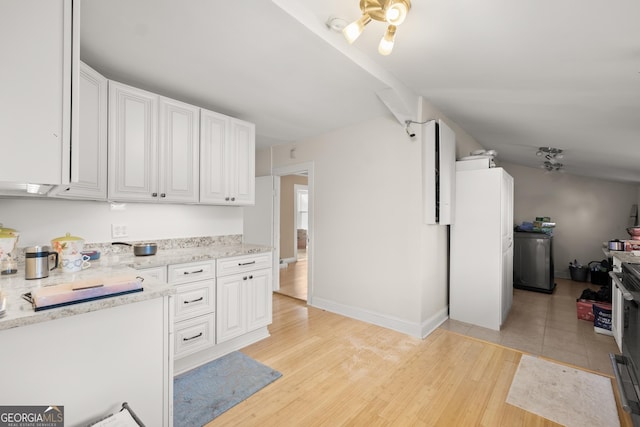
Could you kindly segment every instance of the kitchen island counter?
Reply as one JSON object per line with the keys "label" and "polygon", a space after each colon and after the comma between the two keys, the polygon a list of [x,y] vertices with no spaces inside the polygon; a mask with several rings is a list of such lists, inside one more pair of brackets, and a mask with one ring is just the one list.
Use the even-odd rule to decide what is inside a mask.
{"label": "kitchen island counter", "polygon": [[124,295],[109,297],[93,301],[80,302],[62,307],[49,309],[36,312],[30,303],[21,296],[38,288],[102,277],[129,276],[134,277],[138,274],[137,270],[183,263],[259,253],[272,252],[271,246],[236,243],[191,247],[159,249],[155,255],[147,256],[135,256],[131,251],[126,249],[110,253],[91,263],[90,267],[78,273],[64,273],[58,269],[51,271],[49,277],[42,279],[24,280],[24,266],[20,265],[17,274],[0,276],[0,291],[6,298],[6,315],[0,318],[0,330],[13,328],[132,303],[174,294],[175,290],[173,286],[151,278],[146,278],[143,283],[143,291]]}
{"label": "kitchen island counter", "polygon": [[144,279],[142,291],[123,295],[111,296],[96,300],[79,302],[61,307],[35,311],[31,303],[23,298],[24,294],[39,288],[85,280],[114,277],[128,277],[135,278],[138,272],[134,269],[125,265],[108,265],[93,261],[90,268],[77,273],[64,273],[58,269],[51,271],[49,277],[41,279],[29,280],[24,279],[24,267],[19,269],[19,273],[12,275],[0,276],[0,291],[6,299],[6,313],[0,320],[0,330],[4,330],[62,318],[152,299],[164,297],[175,293],[175,289],[171,286],[153,279]]}

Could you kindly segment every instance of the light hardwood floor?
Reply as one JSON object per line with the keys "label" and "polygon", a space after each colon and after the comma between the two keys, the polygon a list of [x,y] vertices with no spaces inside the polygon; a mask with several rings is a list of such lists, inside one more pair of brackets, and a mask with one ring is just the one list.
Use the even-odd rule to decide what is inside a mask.
{"label": "light hardwood floor", "polygon": [[[440,328],[423,340],[410,337],[404,334],[307,306],[304,302],[274,293],[274,320],[270,328],[271,337],[241,350],[246,354],[282,373],[282,377],[211,422],[207,426],[410,426],[558,426],[552,422],[506,403],[507,394],[522,353],[516,350]],[[618,408],[623,427],[632,426],[628,417]]]}
{"label": "light hardwood floor", "polygon": [[305,301],[307,300],[307,284],[308,280],[307,275],[307,261],[306,250],[302,249],[298,249],[298,259],[296,262],[288,264],[286,268],[281,268],[279,272],[280,276],[280,288],[278,293]]}

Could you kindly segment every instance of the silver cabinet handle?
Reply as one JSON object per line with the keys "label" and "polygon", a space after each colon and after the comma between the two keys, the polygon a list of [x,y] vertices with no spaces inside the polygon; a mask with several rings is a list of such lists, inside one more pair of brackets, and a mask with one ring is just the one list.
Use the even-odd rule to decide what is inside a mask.
{"label": "silver cabinet handle", "polygon": [[182,273],[185,275],[194,274],[203,273],[203,271],[205,270],[202,269],[198,270],[190,272],[186,271]]}
{"label": "silver cabinet handle", "polygon": [[204,300],[203,299],[203,297],[198,298],[193,300],[187,301],[183,301],[183,304],[187,304],[194,303],[200,301]]}
{"label": "silver cabinet handle", "polygon": [[201,332],[200,333],[192,337],[187,338],[183,338],[183,341],[189,341],[200,337],[204,334]]}
{"label": "silver cabinet handle", "polygon": [[238,266],[242,266],[251,265],[256,263],[255,259],[254,261],[243,263],[238,263]]}

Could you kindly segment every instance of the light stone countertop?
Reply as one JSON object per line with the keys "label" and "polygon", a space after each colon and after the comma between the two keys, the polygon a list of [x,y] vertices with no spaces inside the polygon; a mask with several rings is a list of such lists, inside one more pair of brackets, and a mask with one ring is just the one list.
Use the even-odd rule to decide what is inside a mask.
{"label": "light stone countertop", "polygon": [[174,294],[175,290],[172,285],[148,278],[143,281],[143,291],[91,301],[77,303],[62,307],[35,311],[30,303],[22,298],[23,294],[42,287],[101,277],[110,277],[128,275],[135,276],[140,269],[207,260],[258,253],[271,252],[273,248],[266,246],[237,243],[219,245],[179,248],[159,249],[156,255],[148,256],[134,256],[132,248],[102,256],[99,260],[91,261],[91,267],[77,273],[64,273],[58,269],[51,271],[48,278],[32,280],[24,280],[24,265],[20,263],[17,274],[0,276],[0,291],[6,298],[6,315],[0,318],[0,330],[8,329],[123,305]]}
{"label": "light stone countertop", "polygon": [[259,253],[272,252],[272,248],[268,246],[238,243],[240,244],[217,245],[181,248],[159,249],[155,255],[147,256],[137,256],[133,255],[133,249],[127,250],[116,254],[112,254],[101,259],[101,263],[108,265],[126,265],[136,269],[140,269],[207,260],[213,260],[221,258],[254,254]]}
{"label": "light stone countertop", "polygon": [[614,257],[618,259],[622,263],[640,263],[640,256],[634,255],[632,251],[617,251],[609,250],[607,242],[603,242],[603,246],[602,250],[607,258]]}

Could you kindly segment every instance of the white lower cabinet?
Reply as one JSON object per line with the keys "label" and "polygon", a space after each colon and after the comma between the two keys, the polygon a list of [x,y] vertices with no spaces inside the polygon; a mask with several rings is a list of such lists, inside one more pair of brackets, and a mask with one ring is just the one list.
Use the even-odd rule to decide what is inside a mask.
{"label": "white lower cabinet", "polygon": [[165,265],[161,267],[153,267],[141,269],[138,270],[138,274],[144,279],[148,278],[157,280],[166,284],[167,280],[167,269]]}
{"label": "white lower cabinet", "polygon": [[174,346],[174,359],[178,359],[215,345],[215,318],[214,312],[206,315],[200,316],[187,320],[176,322],[174,335],[175,339]]}
{"label": "white lower cabinet", "polygon": [[233,351],[238,350],[269,336],[267,327],[272,321],[272,253],[258,253],[249,255],[139,269],[138,274],[145,278],[167,282],[175,286],[176,294],[172,299],[174,304],[173,347],[174,374],[177,375],[209,362]]}
{"label": "white lower cabinet", "polygon": [[176,289],[174,313],[175,313],[174,354],[174,361],[183,357],[208,348],[215,345],[215,290],[216,286],[215,275],[215,260],[169,265],[167,269],[168,282],[175,285]]}
{"label": "white lower cabinet", "polygon": [[259,254],[247,256],[228,258],[218,260],[217,294],[217,343],[221,343],[268,325],[272,322],[272,270],[268,268],[255,268],[263,263],[270,266],[272,254]]}

